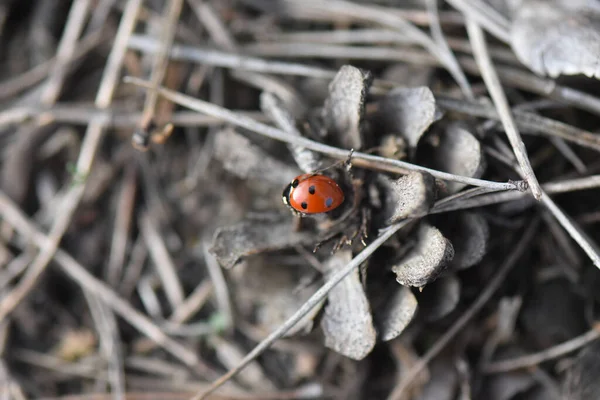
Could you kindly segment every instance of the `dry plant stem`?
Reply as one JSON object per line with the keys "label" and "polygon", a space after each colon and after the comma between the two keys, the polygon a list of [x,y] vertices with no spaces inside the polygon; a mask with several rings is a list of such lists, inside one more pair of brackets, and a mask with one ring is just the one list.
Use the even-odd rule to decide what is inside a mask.
{"label": "dry plant stem", "polygon": [[[290,75],[304,76],[316,78],[334,78],[335,72],[322,68],[308,66],[301,64],[289,63],[265,60],[255,57],[250,57],[219,51],[188,46],[175,45],[171,47],[170,58],[173,60],[196,62],[205,65],[267,73]],[[129,39],[128,46],[130,49],[139,51],[150,54],[158,53],[158,43],[156,39],[147,36],[133,35]]]}
{"label": "dry plant stem", "polygon": [[492,278],[484,289],[473,303],[442,337],[439,338],[436,342],[414,366],[405,374],[403,378],[396,386],[388,397],[388,400],[400,400],[411,383],[433,358],[437,356],[445,347],[466,325],[483,307],[501,285],[507,275],[527,249],[536,232],[539,222],[537,219],[530,223],[514,248]]}
{"label": "dry plant stem", "polygon": [[[50,73],[54,64],[58,61],[56,56],[34,67],[20,75],[5,80],[0,83],[0,100],[6,100],[32,86],[41,80]],[[99,45],[106,36],[104,31],[96,31],[87,35],[77,43],[74,53],[70,59],[71,63],[62,67],[66,69],[65,73],[69,72],[73,64]]]}
{"label": "dry plant stem", "polygon": [[117,210],[114,217],[114,228],[112,236],[109,258],[107,265],[107,273],[106,280],[112,287],[117,287],[122,277],[123,267],[126,255],[130,228],[134,210],[137,185],[136,180],[136,167],[131,164],[125,168],[124,177],[122,181],[118,201]]}
{"label": "dry plant stem", "polygon": [[[509,192],[506,191],[501,193],[489,193],[473,198],[460,198],[448,203],[444,199],[429,212],[431,214],[478,207],[523,199],[527,194],[513,191]],[[574,191],[592,189],[600,187],[600,175],[593,175],[587,177],[558,182],[554,182],[542,184],[543,191],[550,194],[556,194]]]}
{"label": "dry plant stem", "polygon": [[178,277],[177,269],[155,222],[151,218],[147,212],[143,212],[140,217],[138,225],[143,236],[161,282],[171,308],[174,309],[184,301],[184,293],[182,285]]}
{"label": "dry plant stem", "polygon": [[[416,25],[426,27],[430,25],[430,16],[426,11],[421,9],[397,8],[393,8],[375,5],[372,5],[371,8],[380,10],[395,15]],[[294,8],[287,7],[279,11],[288,18],[290,16],[296,19],[311,22],[324,22],[335,23],[341,20],[345,22],[348,19],[340,18],[332,18],[332,16],[321,12],[315,12],[309,9],[302,8],[301,5]],[[440,19],[443,25],[456,27],[457,26],[462,27],[464,24],[464,19],[461,13],[453,10],[449,10],[440,12]]]}
{"label": "dry plant stem", "polygon": [[525,178],[529,185],[534,197],[539,201],[542,196],[542,190],[532,168],[523,142],[514,120],[507,100],[488,52],[484,34],[478,24],[469,18],[467,18],[466,24],[469,37],[473,47],[473,53],[476,61],[480,68],[483,79],[497,109],[506,133]]}
{"label": "dry plant stem", "polygon": [[392,13],[388,9],[372,7],[342,0],[329,0],[325,2],[318,0],[284,0],[283,4],[299,5],[303,8],[316,10],[340,16],[347,16],[362,21],[380,24],[394,30],[400,31],[427,50],[441,62],[459,85],[464,93],[468,94],[471,91],[467,80],[455,57],[447,47],[439,46],[427,35],[415,26],[399,16]]}
{"label": "dry plant stem", "polygon": [[19,361],[40,368],[44,368],[56,373],[75,376],[90,379],[94,379],[98,382],[105,383],[107,382],[106,373],[103,371],[96,371],[94,366],[88,363],[81,361],[78,363],[65,363],[62,359],[57,356],[26,349],[19,349],[14,352],[14,358]]}
{"label": "dry plant stem", "polygon": [[154,284],[155,280],[153,274],[145,274],[139,281],[137,285],[137,291],[142,307],[143,312],[149,316],[152,320],[159,321],[164,320],[163,309],[163,304],[159,299],[158,289]]}
{"label": "dry plant stem", "polygon": [[461,88],[464,95],[469,99],[474,99],[472,89],[454,54],[448,44],[442,30],[439,18],[438,9],[438,0],[427,0],[426,3],[427,9],[430,16],[430,29],[432,36],[439,47],[447,54],[453,65],[460,73],[455,78]]}
{"label": "dry plant stem", "polygon": [[[166,332],[166,326],[179,327],[200,310],[209,298],[213,290],[213,286],[209,279],[204,279],[194,290],[173,312],[163,326]],[[148,352],[157,347],[156,343],[152,340],[150,344],[147,338],[140,338],[131,346],[136,349],[142,349],[147,352]]]}
{"label": "dry plant stem", "polygon": [[124,399],[123,395],[125,391],[123,360],[121,346],[121,340],[114,313],[96,296],[90,294],[84,291],[84,295],[88,304],[93,319],[100,338],[100,349],[103,354],[104,359],[108,361],[108,379],[115,399]]}
{"label": "dry plant stem", "polygon": [[551,213],[547,212],[542,213],[542,218],[549,230],[549,233],[553,236],[558,248],[556,249],[556,253],[560,254],[561,263],[563,263],[566,268],[562,268],[568,276],[575,283],[578,279],[578,273],[575,269],[582,266],[582,261],[575,245],[566,231],[561,226]]}
{"label": "dry plant stem", "polygon": [[275,341],[279,339],[316,306],[322,302],[333,288],[347,276],[357,268],[376,250],[395,233],[404,226],[408,224],[411,220],[404,220],[387,228],[371,243],[352,259],[352,261],[332,275],[330,279],[305,302],[296,312],[244,357],[239,364],[213,383],[209,389],[199,393],[190,400],[200,400],[205,399],[208,395],[216,390],[239,372],[257,357],[270,347]]}
{"label": "dry plant stem", "polygon": [[562,211],[546,193],[542,192],[542,196],[541,200],[544,205],[554,216],[572,238],[584,251],[592,261],[596,267],[600,269],[600,253],[597,247],[591,238],[590,238]]}
{"label": "dry plant stem", "polygon": [[6,347],[7,341],[9,336],[8,335],[9,321],[4,321],[0,322],[0,360],[3,360],[5,356]]}
{"label": "dry plant stem", "polygon": [[[183,4],[183,0],[171,0],[165,3],[166,13],[163,23],[164,30],[162,35],[157,54],[155,56],[153,62],[151,76],[151,81],[154,86],[159,86],[163,80],[169,61],[169,50],[173,42],[176,30],[178,20]],[[158,93],[153,89],[149,89],[146,93],[146,97],[144,105],[143,116],[141,123],[142,127],[147,127],[153,118],[158,98]]]}
{"label": "dry plant stem", "polygon": [[[562,138],[567,141],[575,143],[595,150],[600,152],[600,137],[590,132],[529,112],[513,109],[513,114],[520,129],[531,134]],[[492,107],[480,103],[465,101],[439,95],[436,95],[436,104],[445,109],[473,116],[499,120],[501,120],[496,110]]]}
{"label": "dry plant stem", "polygon": [[100,30],[107,25],[107,21],[110,15],[113,10],[113,6],[117,3],[116,0],[97,0],[94,4],[94,10],[89,22],[86,32],[92,32]]}
{"label": "dry plant stem", "polygon": [[[45,241],[40,248],[40,252],[29,268],[26,274],[13,291],[4,298],[0,304],[0,321],[6,317],[34,287],[37,281],[54,255],[63,236],[70,222],[72,216],[83,195],[86,180],[71,187],[62,200],[62,204],[50,230],[50,241]],[[130,34],[135,24],[137,12],[142,0],[128,0],[115,40],[113,48],[109,57],[95,102],[97,108],[106,108],[110,105],[115,87],[118,82],[118,77],[122,60],[126,50],[127,38]],[[86,132],[81,148],[76,168],[78,173],[86,179],[90,171],[95,154],[103,133],[103,124],[92,120]]]}
{"label": "dry plant stem", "polygon": [[208,278],[199,283],[194,290],[177,309],[176,308],[167,320],[175,324],[181,324],[185,322],[201,309],[209,298],[213,291],[213,284]]}
{"label": "dry plant stem", "polygon": [[552,360],[584,347],[587,344],[600,338],[600,324],[597,323],[591,330],[579,336],[560,344],[539,352],[510,359],[493,362],[483,366],[482,370],[484,373],[491,374],[507,372],[519,369],[534,367],[544,362]]}
{"label": "dry plant stem", "polygon": [[5,363],[4,359],[0,359],[0,382],[2,382],[2,385],[0,385],[0,399],[5,400],[27,400],[27,399],[19,382],[12,378],[9,372],[9,369]]}
{"label": "dry plant stem", "polygon": [[[78,283],[82,290],[94,295],[142,333],[148,337],[185,364],[191,367],[197,367],[200,363],[194,351],[180,344],[169,337],[149,319],[116,294],[111,288],[93,276],[69,254],[59,248],[53,258],[65,273]],[[0,191],[0,215],[22,235],[40,248],[48,248],[52,243],[52,238],[42,233],[4,193]]]}
{"label": "dry plant stem", "polygon": [[[529,72],[514,67],[496,66],[496,70],[501,80],[507,85],[511,86],[554,99],[566,104],[600,115],[600,99],[594,96],[579,90],[557,84],[555,80],[547,78],[543,78]],[[465,57],[459,57],[459,62],[464,69],[471,73],[480,74],[476,64],[471,58]]]}
{"label": "dry plant stem", "polygon": [[[176,103],[193,110],[219,118],[234,125],[239,126],[273,139],[300,146],[316,151],[341,160],[347,159],[349,150],[341,149],[313,141],[303,137],[291,135],[281,130],[259,122],[251,118],[237,114],[225,108],[161,87],[158,90],[161,95]],[[409,171],[419,171],[426,172],[439,179],[458,182],[469,185],[485,187],[490,189],[505,190],[518,190],[517,184],[509,182],[505,183],[482,180],[443,172],[400,161],[358,152],[354,152],[352,156],[353,165],[361,167],[376,169],[403,174]],[[134,77],[126,77],[124,81],[144,87],[149,87],[148,82]]]}
{"label": "dry plant stem", "polygon": [[[430,16],[426,11],[421,9],[399,8],[394,8],[372,5],[371,8],[381,10],[395,15],[416,25],[426,27],[430,25]],[[296,19],[311,22],[339,22],[340,20],[347,21],[343,18],[334,19],[329,15],[322,12],[317,12],[298,6],[294,7],[287,7],[278,11],[286,17],[292,17]],[[450,10],[440,12],[440,18],[443,25],[456,26],[464,26],[464,20],[463,15],[456,11]]]}
{"label": "dry plant stem", "polygon": [[[108,128],[137,128],[142,117],[142,112],[126,112],[117,105],[109,110],[100,110],[90,107],[82,107],[76,104],[62,103],[51,107],[28,106],[12,108],[0,113],[0,129],[12,124],[18,124],[23,122],[28,118],[34,117],[42,113],[54,122],[75,125],[88,125],[93,118]],[[178,111],[173,114],[170,122],[179,127],[196,127],[222,125],[222,119],[187,111]],[[240,110],[232,112],[241,115],[245,115],[259,121],[264,121],[268,120],[262,113]]]}
{"label": "dry plant stem", "polygon": [[[496,193],[499,191],[495,190],[488,190],[485,188],[476,187],[465,190],[459,192],[448,196],[443,198],[436,202],[434,206],[429,213],[433,213],[433,211],[438,210],[444,210],[446,205],[453,206],[457,204],[463,204],[467,200],[475,198],[480,198],[483,194]],[[525,196],[525,193],[519,192]]]}
{"label": "dry plant stem", "polygon": [[55,102],[59,95],[66,75],[68,71],[67,67],[76,52],[77,46],[77,41],[84,27],[91,0],[75,0],[72,5],[68,17],[64,32],[57,50],[56,59],[49,76],[45,85],[44,91],[41,97],[41,102],[45,104],[51,104]]}
{"label": "dry plant stem", "polygon": [[[422,50],[410,47],[400,48],[378,46],[374,47],[321,44],[291,43],[259,43],[255,44],[246,45],[242,48],[243,52],[250,55],[266,57],[278,57],[307,58],[311,59],[318,58],[333,60],[343,58],[343,59],[364,60],[377,60],[389,62],[398,61],[411,64],[430,66],[436,66],[440,65],[436,58],[432,56],[427,52]],[[376,86],[380,80],[374,80]]]}
{"label": "dry plant stem", "polygon": [[477,22],[477,24],[482,26],[500,40],[508,44],[510,43],[510,22],[506,20],[503,16],[490,6],[481,0],[445,0],[464,14],[466,18]]}
{"label": "dry plant stem", "polygon": [[534,369],[531,373],[532,378],[549,394],[547,400],[565,400],[561,393],[562,389],[559,383],[556,381],[554,376],[544,370],[540,369]]}
{"label": "dry plant stem", "polygon": [[[331,54],[326,53],[327,49],[334,49],[338,52],[337,56],[353,56],[360,57],[361,48],[336,46],[319,50],[318,45],[328,45],[369,44],[387,42],[406,45],[410,42],[404,35],[390,30],[378,29],[362,29],[358,30],[313,31],[279,34],[273,37],[266,37],[269,41],[265,44],[258,43],[250,48],[260,49],[269,55],[297,57],[298,49],[304,51],[298,56],[305,56],[332,58]],[[594,96],[579,90],[557,84],[554,80],[537,76],[527,71],[514,67],[496,65],[496,71],[504,84],[554,99],[566,104],[600,115],[600,99]],[[472,58],[464,56],[458,59],[462,68],[473,74],[480,75],[479,68]],[[407,56],[400,56],[404,49],[383,48],[379,47],[371,56],[384,56],[387,52],[391,58],[395,56],[407,58]],[[511,62],[514,58],[513,52],[505,55],[498,49],[489,49],[495,61],[504,61]],[[448,39],[454,50],[471,53],[472,50],[466,42]],[[425,63],[439,65],[437,61],[433,59],[429,60],[413,49],[406,49],[414,61],[420,60]]]}
{"label": "dry plant stem", "polygon": [[142,237],[138,236],[138,238],[133,242],[129,257],[129,260],[124,270],[125,272],[121,281],[116,290],[125,298],[129,298],[137,285],[141,276],[144,265],[148,256],[148,252],[146,246]]}
{"label": "dry plant stem", "polygon": [[235,51],[237,46],[233,37],[233,35],[228,32],[225,25],[209,2],[190,1],[190,5],[201,23],[218,46],[228,51]]}
{"label": "dry plant stem", "polygon": [[[585,234],[573,220],[562,211],[546,193],[542,191],[542,196],[540,200],[570,236],[584,251],[596,266],[600,269],[600,253],[594,241]],[[511,167],[512,161],[512,154],[507,155],[511,160],[507,160]],[[516,168],[514,168],[517,173],[523,175],[523,173]]]}
{"label": "dry plant stem", "polygon": [[141,4],[141,0],[128,0],[126,4],[116,36],[114,40],[112,49],[106,64],[101,84],[95,102],[97,107],[103,109],[108,108],[111,102],[115,88],[117,84],[123,58],[127,49],[128,40],[135,26],[137,15]]}
{"label": "dry plant stem", "polygon": [[224,318],[226,328],[232,328],[234,323],[233,314],[233,310],[230,299],[229,290],[223,272],[223,270],[219,264],[215,256],[209,252],[209,241],[202,242],[202,251],[208,272],[213,285],[219,312],[221,313]]}
{"label": "dry plant stem", "polygon": [[587,172],[587,168],[582,160],[578,156],[574,151],[563,139],[557,138],[550,138],[551,143],[555,146],[560,153],[565,157],[581,175],[585,175]]}

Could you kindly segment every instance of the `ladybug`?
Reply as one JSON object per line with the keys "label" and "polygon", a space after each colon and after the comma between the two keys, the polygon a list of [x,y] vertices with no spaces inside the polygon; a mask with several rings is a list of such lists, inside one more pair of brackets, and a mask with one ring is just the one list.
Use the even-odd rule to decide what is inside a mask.
{"label": "ladybug", "polygon": [[345,196],[342,190],[334,180],[324,175],[316,174],[304,174],[295,178],[285,189],[282,196],[283,202],[297,212],[304,214],[315,214],[328,212],[333,210],[340,206],[344,201]]}

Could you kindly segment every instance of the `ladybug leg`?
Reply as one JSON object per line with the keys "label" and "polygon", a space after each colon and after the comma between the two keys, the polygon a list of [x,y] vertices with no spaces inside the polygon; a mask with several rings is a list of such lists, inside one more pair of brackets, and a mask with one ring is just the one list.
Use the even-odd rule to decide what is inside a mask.
{"label": "ladybug leg", "polygon": [[370,221],[371,213],[370,209],[364,208],[361,211],[361,225],[359,230],[360,234],[360,240],[363,246],[366,247],[367,245],[365,239],[369,238],[368,237],[368,226]]}
{"label": "ladybug leg", "polygon": [[347,236],[348,235],[342,235],[340,239],[336,241],[330,254],[334,254],[346,245],[349,246],[352,244],[352,239]]}
{"label": "ladybug leg", "polygon": [[[341,230],[337,229],[332,233],[325,237],[316,244],[313,249],[313,253],[315,253],[325,244],[331,241],[335,238],[340,235],[340,231]],[[333,253],[334,253],[342,246],[339,246],[339,241],[337,241],[334,245],[332,252]]]}
{"label": "ladybug leg", "polygon": [[332,225],[326,230],[330,233],[321,239],[314,247],[313,252],[315,252],[323,245],[335,239],[337,237],[341,237],[335,243],[332,250],[332,254],[338,251],[343,245],[347,240],[347,236],[341,233],[348,228],[347,218],[345,221],[340,221],[334,225]]}
{"label": "ladybug leg", "polygon": [[344,243],[344,237],[341,238],[341,239],[336,242],[331,252],[332,255],[336,253],[342,247]]}
{"label": "ladybug leg", "polygon": [[[347,219],[341,224],[337,224],[335,232],[325,238],[315,245],[313,252],[315,252],[324,244],[332,240],[336,239],[331,252],[332,255],[345,246],[351,246],[358,237],[362,245],[366,247],[365,239],[367,238],[368,234],[369,213],[361,211],[360,220],[359,222],[356,215],[352,218]],[[351,232],[351,234],[343,233],[344,230]]]}
{"label": "ladybug leg", "polygon": [[[332,232],[315,247],[315,251],[324,243],[330,241],[342,232],[352,229],[352,226],[356,224],[356,218],[357,212],[361,210],[360,204],[362,199],[361,189],[362,185],[362,180],[358,179],[353,179],[352,183],[353,189],[352,203],[349,209],[336,219],[331,221],[327,221],[320,227],[325,231]],[[357,235],[353,235],[351,239],[344,235],[340,240],[340,242],[347,242],[350,240],[349,245],[356,236]],[[337,246],[338,250],[342,246]],[[367,221],[365,224],[365,231],[366,227]]]}
{"label": "ladybug leg", "polygon": [[297,213],[295,215],[293,229],[295,232],[299,232],[302,228],[302,216]]}
{"label": "ladybug leg", "polygon": [[358,226],[354,231],[350,237],[346,239],[346,244],[351,245],[358,237],[362,245],[366,248],[366,244],[365,240],[368,236],[368,224],[370,220],[370,212],[367,208],[362,208],[360,212],[360,222]]}
{"label": "ladybug leg", "polygon": [[[336,241],[332,250],[332,254],[336,252],[346,245],[350,247],[356,238],[360,237],[361,243],[366,246],[365,240],[367,236],[368,226],[370,219],[370,213],[360,205],[363,198],[363,180],[359,178],[351,178],[352,189],[352,197],[348,199],[351,203],[348,209],[343,212],[337,219],[328,221],[321,225],[322,230],[331,233],[314,246],[315,253],[323,244],[335,239]],[[345,163],[350,173],[351,159],[353,151],[352,149]]]}
{"label": "ladybug leg", "polygon": [[[353,210],[357,210],[359,207],[363,197],[362,186],[363,188],[363,180],[358,178],[353,178],[352,176],[353,196]],[[350,170],[349,173],[351,174]]]}
{"label": "ladybug leg", "polygon": [[[351,246],[357,238],[359,239],[361,244],[365,247],[367,246],[366,241],[368,234],[368,230],[371,214],[369,209],[365,208],[360,208],[359,211],[360,215],[359,217],[355,214],[352,221],[346,229],[352,229],[352,235],[343,234],[334,247],[333,253],[335,252],[344,246],[344,245]],[[360,220],[356,219],[360,218]]]}

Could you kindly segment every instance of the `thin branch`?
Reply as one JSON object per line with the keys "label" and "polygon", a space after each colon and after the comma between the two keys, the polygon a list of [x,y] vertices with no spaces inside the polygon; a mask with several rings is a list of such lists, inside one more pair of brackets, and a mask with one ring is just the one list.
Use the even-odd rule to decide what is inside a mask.
{"label": "thin branch", "polygon": [[[251,118],[237,114],[225,108],[165,88],[159,87],[159,92],[166,98],[176,103],[193,110],[220,118],[227,122],[237,126],[243,127],[249,130],[273,139],[300,146],[343,160],[347,159],[349,150],[340,149],[310,140],[306,138],[291,135],[281,130],[259,122]],[[512,182],[502,183],[461,176],[439,171],[397,160],[380,157],[358,152],[354,152],[352,156],[353,165],[403,174],[409,171],[419,171],[426,172],[439,179],[458,182],[469,185],[485,187],[490,189],[505,190],[518,190],[518,185]],[[148,82],[134,77],[126,77],[124,81],[144,87],[150,87]]]}
{"label": "thin branch", "polygon": [[462,89],[467,89],[467,97],[469,92],[468,83],[465,88],[464,84],[467,80],[464,74],[454,56],[449,50],[449,48],[437,45],[430,37],[410,22],[382,7],[372,7],[342,0],[330,0],[326,1],[316,0],[282,0],[286,6],[299,6],[305,9],[310,9],[327,13],[354,18],[354,19],[371,23],[376,23],[401,32],[409,37],[428,51],[439,60],[452,76]]}
{"label": "thin branch", "polygon": [[114,226],[111,241],[109,254],[106,271],[106,279],[109,284],[116,287],[121,281],[131,226],[135,205],[137,186],[136,177],[137,179],[136,169],[134,165],[130,165],[126,167],[118,196],[118,203],[114,218]]}
{"label": "thin branch", "polygon": [[[169,63],[169,50],[172,45],[176,30],[178,20],[183,4],[183,0],[171,0],[165,3],[165,16],[162,22],[163,30],[160,40],[158,51],[154,56],[151,75],[151,83],[156,87],[162,83]],[[149,89],[146,94],[143,111],[143,116],[141,124],[145,129],[153,118],[158,97],[157,91],[153,89]]]}
{"label": "thin branch", "polygon": [[[10,125],[19,124],[32,117],[43,114],[56,123],[79,125],[89,125],[92,119],[101,122],[107,128],[125,128],[129,129],[138,127],[142,113],[135,111],[128,112],[123,110],[122,104],[115,102],[111,108],[106,110],[99,110],[94,107],[84,107],[77,103],[66,102],[57,104],[51,107],[29,106],[21,106],[8,109],[0,112],[0,129]],[[184,127],[198,127],[219,125],[223,123],[221,119],[188,111],[179,111],[172,114],[170,122],[175,126]],[[259,121],[268,121],[262,113],[235,109],[235,113],[248,116]]]}
{"label": "thin branch", "polygon": [[507,100],[488,52],[484,34],[478,24],[472,20],[468,18],[466,24],[469,37],[472,43],[474,56],[481,71],[482,77],[498,111],[503,125],[516,157],[519,164],[535,198],[540,201],[542,194],[542,190],[532,168],[523,142],[514,120]]}
{"label": "thin branch", "polygon": [[[365,47],[334,46],[330,44],[338,44],[388,41],[394,43],[407,43],[411,40],[396,31],[378,30],[327,31],[321,32],[298,33],[297,37],[289,34],[289,40],[303,41],[314,45],[301,47],[302,43],[294,43],[292,52],[289,45],[279,45],[279,41],[286,41],[286,36],[278,37],[276,43],[259,43],[247,46],[243,49],[257,51],[263,54],[276,54],[280,57],[318,56],[331,57],[332,52],[339,52],[338,56],[345,58],[361,57],[361,50],[377,59],[394,57],[405,61],[409,55],[415,60],[430,65],[442,65],[433,56],[429,56],[422,51],[408,48],[402,49],[385,49]],[[175,60],[185,61],[226,68],[276,74],[306,76],[318,78],[333,78],[335,71],[306,65],[267,60],[259,58],[191,46],[176,45],[171,48],[170,57]],[[526,71],[519,70],[515,68],[498,66],[498,73],[504,83],[535,93],[553,98],[600,115],[600,99],[578,90],[556,84],[553,80],[539,77]],[[159,41],[151,36],[132,35],[129,45],[131,49],[153,54],[158,53]],[[473,59],[462,57],[458,59],[462,67],[471,73],[480,74]],[[318,51],[313,43],[323,43],[323,40],[330,45]],[[307,35],[322,35],[324,39],[319,41]],[[376,79],[374,83],[383,82]]]}
{"label": "thin branch", "polygon": [[73,2],[67,20],[63,35],[57,50],[55,61],[49,76],[45,84],[43,92],[41,96],[41,102],[45,104],[52,104],[58,99],[65,77],[69,71],[68,66],[75,55],[78,47],[78,38],[83,30],[91,1],[89,0],[78,0]]}
{"label": "thin branch", "polygon": [[[162,324],[166,332],[169,326],[174,327],[179,327],[198,312],[203,306],[209,298],[213,291],[213,286],[209,279],[205,279],[199,284],[197,286],[191,294],[175,309],[167,320]],[[148,343],[149,339],[145,338],[140,338],[133,343],[132,348],[138,349],[142,349],[145,351],[150,351],[156,347],[156,343],[152,341]],[[214,333],[214,329],[210,328],[210,333]]]}
{"label": "thin branch", "polygon": [[[174,60],[195,62],[207,65],[235,69],[277,74],[304,76],[316,78],[334,78],[335,72],[327,69],[309,66],[301,64],[272,61],[220,51],[200,48],[191,46],[173,45],[170,52],[170,57]],[[154,38],[146,36],[136,35],[131,35],[128,42],[128,48],[134,50],[150,54],[156,54],[158,51],[159,42]]]}
{"label": "thin branch", "polygon": [[[519,110],[515,108],[512,111],[519,129],[526,133],[544,136],[551,136],[561,138],[567,141],[592,149],[596,151],[600,151],[600,136],[588,131],[574,127],[565,123],[538,115],[531,112]],[[491,106],[477,102],[456,99],[441,95],[436,95],[436,104],[444,109],[478,117],[500,120],[500,116],[495,108]]]}
{"label": "thin branch", "polygon": [[[489,205],[525,199],[528,195],[526,193],[513,191],[505,191],[500,193],[488,193],[472,198],[461,198],[456,201],[449,202],[443,199],[430,210],[429,214],[481,207]],[[600,175],[592,175],[592,176],[557,182],[551,182],[542,184],[543,190],[549,194],[556,194],[582,190],[596,189],[600,187]]]}
{"label": "thin branch", "polygon": [[184,294],[183,287],[177,274],[177,269],[155,222],[148,212],[143,212],[139,218],[138,225],[141,233],[146,243],[149,253],[159,277],[167,299],[172,309],[174,309],[184,301]]}
{"label": "thin branch", "polygon": [[570,162],[577,172],[583,175],[587,174],[587,168],[585,164],[581,159],[569,145],[563,139],[557,138],[550,138],[551,142],[567,161]]}
{"label": "thin branch", "polygon": [[445,0],[464,14],[467,19],[472,19],[482,26],[500,40],[508,44],[510,43],[510,22],[488,4],[480,0]]}
{"label": "thin branch", "polygon": [[[83,195],[87,178],[83,182],[73,185],[63,199],[62,204],[50,230],[50,240],[40,247],[40,252],[29,268],[26,274],[16,287],[0,302],[0,321],[4,319],[27,295],[34,287],[48,264],[52,259],[78,205]],[[121,65],[126,49],[127,38],[135,26],[136,16],[142,0],[128,0],[115,40],[113,48],[109,57],[97,95],[95,103],[98,108],[105,108],[109,106],[118,80]],[[104,132],[103,125],[93,120],[87,130],[81,148],[76,168],[79,175],[84,178],[88,176],[98,147]]]}
{"label": "thin branch", "polygon": [[258,43],[245,45],[242,49],[245,53],[257,56],[270,57],[307,58],[311,59],[318,58],[335,60],[340,58],[358,60],[376,60],[389,62],[398,61],[412,64],[430,66],[438,66],[439,62],[435,57],[425,51],[411,47],[400,48],[379,46],[375,47],[324,44],[302,43],[283,43]]}
{"label": "thin branch", "polygon": [[[550,212],[562,226],[571,237],[584,251],[596,266],[600,269],[600,253],[597,246],[594,241],[581,230],[577,224],[557,206],[554,202],[540,187],[540,190],[542,195],[540,199],[542,203]],[[512,160],[507,160],[509,167],[514,168],[516,172],[523,176],[524,173],[512,165]],[[509,153],[508,157],[512,158],[514,156]]]}
{"label": "thin branch", "polygon": [[427,9],[430,16],[431,23],[430,24],[430,30],[433,38],[441,50],[447,55],[448,61],[456,71],[455,78],[465,96],[469,99],[474,99],[472,89],[454,54],[448,44],[440,23],[438,9],[438,0],[427,0],[426,3]]}
{"label": "thin branch", "polygon": [[488,374],[502,373],[536,366],[544,362],[552,360],[565,355],[576,350],[600,338],[600,324],[597,323],[591,330],[579,336],[560,344],[539,352],[510,359],[492,362],[483,366],[482,371]]}
{"label": "thin branch", "polygon": [[209,279],[205,279],[197,285],[194,290],[177,309],[173,310],[173,312],[170,316],[167,321],[176,325],[182,324],[185,322],[201,309],[212,293],[214,288],[213,284]]}
{"label": "thin branch", "polygon": [[590,237],[582,230],[579,227],[570,217],[563,212],[545,192],[542,192],[542,196],[541,200],[544,205],[554,216],[572,238],[584,251],[592,261],[596,267],[600,268],[600,253],[596,245]]}
{"label": "thin branch", "polygon": [[388,239],[404,226],[408,224],[411,220],[404,220],[387,228],[379,236],[352,259],[352,261],[332,275],[330,279],[305,302],[300,309],[299,309],[274,331],[243,358],[238,365],[213,383],[210,388],[195,395],[191,400],[200,400],[204,399],[238,373],[251,362],[271,346],[275,341],[279,339],[315,307],[319,305],[327,296],[329,292],[347,276],[357,268],[376,250]]}
{"label": "thin branch", "polygon": [[124,399],[125,387],[125,381],[123,364],[122,343],[114,313],[96,296],[83,291],[86,299],[100,339],[100,349],[108,363],[108,369],[107,378],[110,383],[113,395],[115,399]]}
{"label": "thin branch", "polygon": [[[496,68],[498,75],[504,84],[557,100],[564,104],[571,105],[590,112],[600,115],[600,99],[592,95],[579,90],[558,84],[555,80],[538,76],[528,71],[514,67],[509,66],[497,65]],[[461,65],[466,71],[476,74],[480,74],[479,69],[473,59],[466,57],[459,57],[459,61]]]}
{"label": "thin branch", "polygon": [[227,284],[223,271],[215,256],[209,252],[209,243],[205,241],[201,244],[202,248],[202,252],[206,265],[214,290],[217,305],[220,312],[224,319],[224,326],[228,329],[234,326],[233,309],[230,298],[229,290]]}
{"label": "thin branch", "polygon": [[[169,337],[153,322],[120,297],[109,287],[103,282],[94,277],[90,272],[65,251],[57,249],[54,259],[65,273],[80,285],[81,289],[94,295],[123,318],[134,327],[185,364],[191,367],[203,367],[194,351],[180,344]],[[53,239],[41,232],[5,194],[0,191],[0,215],[22,235],[40,248],[49,248]]]}

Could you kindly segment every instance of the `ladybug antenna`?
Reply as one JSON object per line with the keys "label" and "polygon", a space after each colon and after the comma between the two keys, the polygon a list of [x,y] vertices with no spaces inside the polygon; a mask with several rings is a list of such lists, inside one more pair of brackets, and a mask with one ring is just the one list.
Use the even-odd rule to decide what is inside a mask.
{"label": "ladybug antenna", "polygon": [[345,165],[346,169],[349,171],[352,166],[351,163],[351,159],[353,154],[355,150],[351,149],[346,160],[336,162],[324,168],[319,169],[313,172],[312,171],[312,175],[320,174],[321,172],[337,167],[341,165]]}

